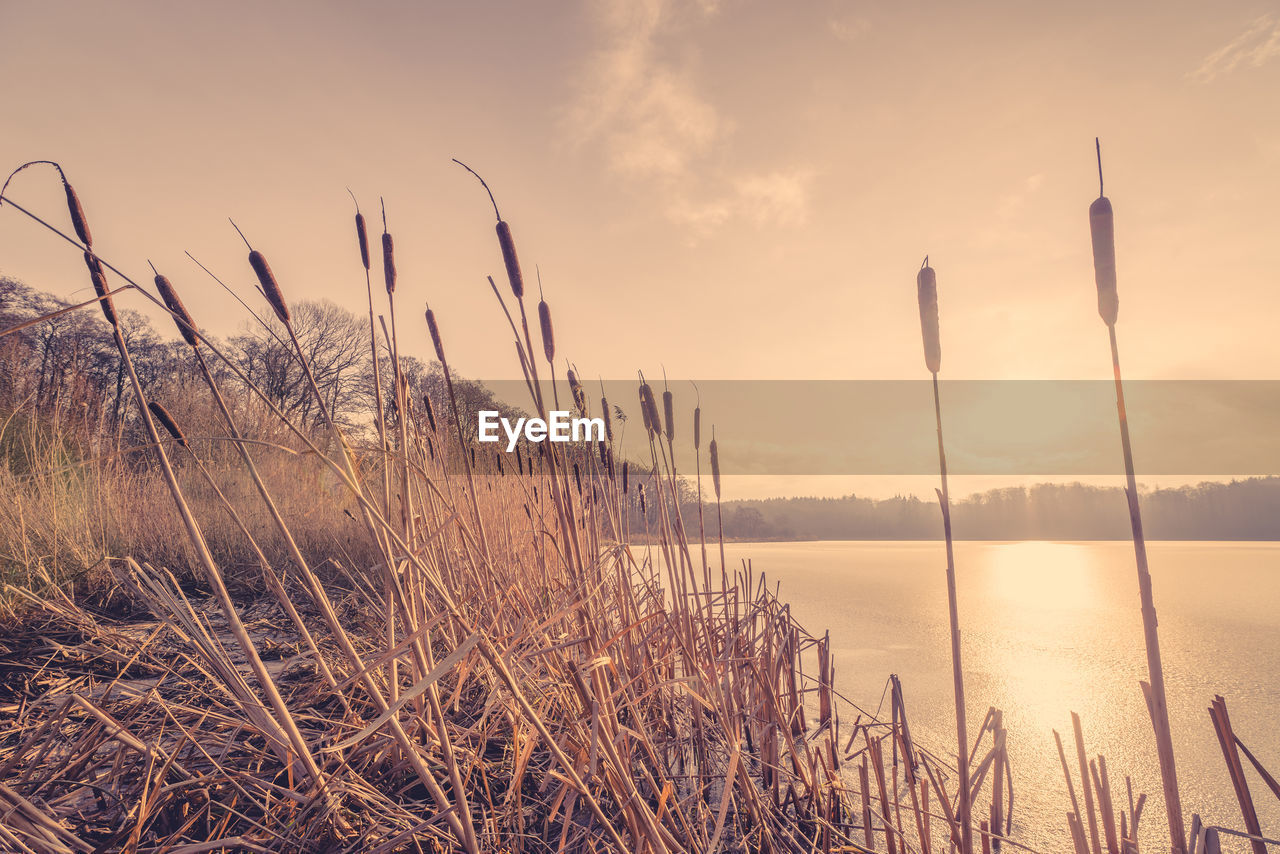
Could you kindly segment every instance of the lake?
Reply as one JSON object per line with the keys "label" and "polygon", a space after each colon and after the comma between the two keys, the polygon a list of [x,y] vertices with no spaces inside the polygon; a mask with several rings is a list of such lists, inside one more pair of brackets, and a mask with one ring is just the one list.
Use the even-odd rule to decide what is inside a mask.
{"label": "lake", "polygon": [[[1088,755],[1105,754],[1117,808],[1125,802],[1124,775],[1131,775],[1135,791],[1149,794],[1139,833],[1144,852],[1168,851],[1168,839],[1153,732],[1138,682],[1147,675],[1133,548],[1130,542],[958,542],[955,547],[966,695],[971,742],[990,705],[1003,709],[1015,790],[1013,839],[1046,851],[1071,850],[1065,815],[1070,803],[1051,731],[1058,729],[1074,769],[1071,711],[1080,713]],[[1280,661],[1280,543],[1154,542],[1149,549],[1179,780],[1188,829],[1192,812],[1206,822],[1243,830],[1244,825],[1207,709],[1216,694],[1225,696],[1235,732],[1274,776],[1280,774]],[[914,739],[954,759],[954,711],[943,543],[937,542],[728,543],[727,556],[735,565],[748,558],[813,635],[829,629],[836,663],[836,689],[873,713],[881,702],[889,673],[900,675]],[[1242,756],[1264,835],[1280,836],[1280,805]],[[1244,850],[1243,840],[1223,836],[1224,849]]]}

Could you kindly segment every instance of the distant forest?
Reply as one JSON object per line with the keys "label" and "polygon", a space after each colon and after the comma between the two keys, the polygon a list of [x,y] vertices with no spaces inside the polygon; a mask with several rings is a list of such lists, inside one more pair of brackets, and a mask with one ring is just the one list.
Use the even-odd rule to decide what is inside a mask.
{"label": "distant forest", "polygon": [[[1131,537],[1124,490],[1072,483],[996,489],[952,502],[953,533],[957,539],[979,540],[1070,539],[1107,540]],[[937,502],[907,496],[878,500],[850,496],[841,498],[786,498],[727,502],[723,507],[726,538],[747,540],[901,540],[941,538],[941,517]],[[1140,492],[1145,535],[1152,540],[1280,540],[1280,477],[1265,477]]]}

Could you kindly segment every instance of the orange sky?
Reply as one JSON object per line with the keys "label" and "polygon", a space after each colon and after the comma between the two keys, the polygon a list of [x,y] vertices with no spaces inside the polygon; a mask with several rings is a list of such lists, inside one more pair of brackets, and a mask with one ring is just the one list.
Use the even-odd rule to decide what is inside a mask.
{"label": "orange sky", "polygon": [[[491,212],[478,184],[448,160],[456,156],[479,168],[494,189],[529,273],[540,264],[562,351],[591,375],[630,377],[636,369],[694,378],[916,378],[924,374],[913,278],[925,252],[939,272],[944,378],[1107,378],[1106,332],[1095,311],[1086,209],[1097,192],[1092,137],[1100,134],[1118,236],[1121,356],[1132,378],[1275,378],[1275,204],[1280,195],[1280,6],[1263,2],[1124,4],[737,2],[340,4],[28,3],[0,1],[1,163],[59,159],[83,198],[100,252],[123,269],[143,276],[149,257],[176,282],[198,322],[217,334],[235,333],[244,320],[234,303],[182,255],[185,249],[253,297],[242,245],[225,218],[232,215],[269,259],[290,298],[326,297],[360,311],[365,295],[345,188],[351,186],[370,215],[385,195],[401,274],[399,313],[415,324],[424,299],[432,301],[457,368],[472,377],[513,377],[518,371],[484,275],[502,273]],[[15,213],[0,209],[0,272],[67,297],[88,289],[79,256]],[[13,182],[11,197],[60,221],[65,217],[55,179],[30,171]],[[425,358],[431,348],[424,335],[407,349]]]}

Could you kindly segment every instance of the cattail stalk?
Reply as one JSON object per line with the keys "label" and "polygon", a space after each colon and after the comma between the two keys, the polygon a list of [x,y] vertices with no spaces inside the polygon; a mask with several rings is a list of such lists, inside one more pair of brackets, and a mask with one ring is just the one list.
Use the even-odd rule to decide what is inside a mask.
{"label": "cattail stalk", "polygon": [[1172,850],[1175,854],[1182,854],[1188,849],[1178,784],[1155,609],[1137,488],[1118,351],[1116,328],[1118,301],[1116,288],[1114,232],[1111,203],[1103,194],[1100,142],[1096,141],[1099,173],[1100,195],[1090,206],[1090,219],[1099,312],[1108,329],[1126,480],[1126,492],[1134,545],[1148,666],[1149,682],[1142,684],[1155,734]]}
{"label": "cattail stalk", "polygon": [[[361,260],[365,273],[375,405],[375,418],[380,456],[379,463],[382,486],[382,514],[384,519],[390,519],[391,497],[390,470],[388,457],[389,449],[386,433],[386,418],[371,285],[371,261],[367,231],[367,224],[354,193],[348,190],[356,206],[355,222],[357,239]],[[388,652],[396,648],[396,634],[393,581],[389,575],[384,580],[383,591],[386,613],[386,624],[384,632],[384,642]],[[387,672],[390,703],[397,702],[399,690],[399,658],[393,657],[388,661]],[[388,263],[389,247],[384,242],[384,268]],[[391,267],[394,280],[394,265],[392,261]]]}
{"label": "cattail stalk", "polygon": [[728,591],[727,572],[727,564],[725,556],[721,488],[721,471],[718,450],[718,446],[713,425],[712,437],[709,447],[709,453],[713,484],[716,501],[718,534],[723,590]]}
{"label": "cattail stalk", "polygon": [[442,340],[433,310],[428,307],[425,312],[425,317],[435,351],[443,372],[454,418],[460,449],[463,453],[463,457],[469,488],[471,503],[477,526],[486,556],[488,551],[485,529],[478,504],[473,472],[467,452],[468,445],[462,429],[460,414],[452,380],[450,368],[444,352]]}
{"label": "cattail stalk", "polygon": [[695,404],[693,429],[695,456],[695,483],[698,505],[699,536],[700,552],[705,588],[708,595],[706,606],[710,608],[710,598],[711,580],[709,563],[707,557],[703,494],[701,484],[700,453],[700,428],[701,412],[700,403]]}
{"label": "cattail stalk", "polygon": [[937,432],[941,488],[938,493],[943,519],[946,556],[946,569],[957,732],[959,784],[957,818],[960,825],[960,846],[962,854],[972,854],[971,799],[966,711],[961,656],[961,644],[946,461],[942,425],[938,376],[941,356],[936,279],[936,272],[929,266],[927,255],[917,277],[917,290],[926,365],[932,376]]}

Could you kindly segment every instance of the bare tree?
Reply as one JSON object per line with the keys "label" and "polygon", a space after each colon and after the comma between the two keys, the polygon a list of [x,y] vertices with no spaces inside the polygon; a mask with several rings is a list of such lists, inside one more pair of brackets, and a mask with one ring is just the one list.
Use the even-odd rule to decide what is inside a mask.
{"label": "bare tree", "polygon": [[[371,359],[367,339],[367,322],[328,300],[316,302],[304,301],[293,305],[293,326],[327,408],[337,423],[351,426],[359,412],[367,411],[371,394]],[[308,387],[307,379],[283,325],[272,316],[266,323],[231,339],[231,349],[241,368],[287,414],[310,426],[317,426],[323,422],[323,415]]]}

